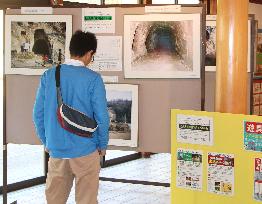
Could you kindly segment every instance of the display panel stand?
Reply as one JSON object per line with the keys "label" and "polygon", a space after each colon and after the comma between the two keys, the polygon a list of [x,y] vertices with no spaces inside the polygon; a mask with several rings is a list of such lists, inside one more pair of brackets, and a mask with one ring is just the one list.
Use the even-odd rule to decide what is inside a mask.
{"label": "display panel stand", "polygon": [[[262,170],[255,165],[257,158],[261,160],[262,119],[258,116],[237,114],[184,110],[173,109],[171,113],[172,145],[172,160],[171,197],[172,203],[200,204],[204,203],[221,204],[221,203],[228,204],[237,203],[254,204],[261,200],[261,192],[258,185],[261,181]],[[212,139],[213,142],[207,144],[205,135]],[[197,156],[196,152],[202,152],[198,154],[203,156]],[[205,128],[199,131],[198,127]]]}
{"label": "display panel stand", "polygon": [[[202,5],[183,5],[182,10],[184,14],[196,13],[200,13],[200,23],[201,43],[200,48],[201,62],[200,69],[202,78],[194,79],[126,79],[122,72],[109,73],[118,75],[120,79],[120,83],[138,84],[142,87],[140,95],[143,96],[138,100],[141,106],[141,110],[139,121],[141,122],[140,126],[141,128],[139,134],[144,136],[144,138],[141,137],[138,151],[145,152],[170,152],[170,144],[168,132],[170,131],[168,127],[169,122],[169,113],[170,107],[176,107],[184,109],[189,107],[193,109],[199,110],[204,108],[204,103],[205,97],[203,85],[204,85],[204,58],[205,48],[204,44],[205,34],[205,10]],[[30,180],[13,184],[7,186],[7,144],[12,142],[11,136],[17,135],[15,130],[10,127],[17,122],[17,111],[22,110],[27,113],[25,122],[30,119],[29,113],[32,108],[30,105],[32,102],[39,77],[34,76],[12,75],[4,75],[4,135],[4,166],[3,164],[4,175],[3,192],[4,204],[7,204],[7,192],[20,189],[45,182],[47,171],[48,158],[46,153],[45,162],[45,176]],[[123,15],[144,14],[144,5],[136,5],[133,7],[130,5],[117,5],[116,10],[117,16],[116,23],[118,23],[116,35],[123,35]],[[73,15],[73,26],[73,30],[79,29],[79,21],[81,18],[81,4],[79,7],[71,8],[62,7],[54,8],[54,14],[66,14]],[[101,177],[100,180],[115,182],[169,187],[170,183],[166,183],[143,181]],[[164,128],[153,127],[151,122],[144,125],[143,123],[155,117],[148,117],[148,113],[152,113],[150,106],[155,109],[154,114],[159,115],[164,118]],[[104,166],[107,167],[142,157],[137,153],[127,156],[118,158],[104,162]],[[22,137],[30,137],[34,134],[27,122],[21,132]],[[17,108],[14,102],[13,96],[19,97],[21,94],[26,99]],[[9,9],[7,14],[20,14],[20,9]],[[158,131],[166,137],[165,141],[161,139],[162,143],[158,143],[159,137]],[[183,86],[186,91],[185,95],[180,92],[179,86]],[[153,95],[155,100],[151,100],[152,95],[148,93],[152,90],[156,91]],[[168,99],[164,106],[158,106],[159,103],[163,103],[164,99]],[[93,8],[103,8],[103,6],[96,6],[92,5]],[[160,96],[155,98],[155,93]],[[164,114],[158,114],[162,110]],[[24,95],[26,91],[29,96]],[[166,93],[162,92],[166,89]],[[6,114],[8,114],[8,121],[6,115]],[[8,102],[8,107],[5,106]],[[154,85],[158,83],[157,87]]]}

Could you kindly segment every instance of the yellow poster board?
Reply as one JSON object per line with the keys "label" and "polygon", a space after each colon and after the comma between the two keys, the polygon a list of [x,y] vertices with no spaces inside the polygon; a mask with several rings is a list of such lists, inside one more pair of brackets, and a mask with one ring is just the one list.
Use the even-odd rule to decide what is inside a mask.
{"label": "yellow poster board", "polygon": [[[254,190],[255,158],[262,158],[262,151],[245,150],[249,148],[244,146],[244,134],[246,130],[244,126],[248,124],[244,121],[254,122],[256,124],[262,123],[262,117],[258,116],[235,114],[211,112],[180,110],[173,109],[171,112],[171,150],[172,156],[171,199],[171,203],[174,204],[257,204],[262,202],[254,199]],[[208,192],[208,153],[223,153],[231,155],[234,155],[234,183],[232,195],[225,195]],[[178,157],[178,150],[185,149],[196,151],[200,151],[203,153],[202,162],[202,190],[197,190],[187,189],[177,185]],[[197,139],[191,139],[191,143],[184,143],[187,142],[180,138],[181,135],[180,128],[176,126],[182,121],[181,116],[204,117],[211,118],[213,123],[210,131],[212,137],[209,142],[205,141],[205,145],[199,144]],[[224,191],[227,191],[232,186],[224,186]],[[261,141],[261,136],[259,140]]]}

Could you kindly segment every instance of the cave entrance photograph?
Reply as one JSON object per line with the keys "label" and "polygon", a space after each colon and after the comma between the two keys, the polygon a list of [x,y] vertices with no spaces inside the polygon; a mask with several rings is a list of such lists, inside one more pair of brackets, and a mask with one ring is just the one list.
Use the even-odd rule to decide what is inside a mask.
{"label": "cave entrance photograph", "polygon": [[69,50],[67,52],[72,31],[72,16],[66,15],[56,15],[47,17],[43,15],[6,15],[6,25],[7,25],[5,42],[7,46],[6,55],[6,69],[8,74],[19,74],[34,75],[42,74],[44,70],[50,68],[55,65],[64,62],[65,58],[69,57]]}

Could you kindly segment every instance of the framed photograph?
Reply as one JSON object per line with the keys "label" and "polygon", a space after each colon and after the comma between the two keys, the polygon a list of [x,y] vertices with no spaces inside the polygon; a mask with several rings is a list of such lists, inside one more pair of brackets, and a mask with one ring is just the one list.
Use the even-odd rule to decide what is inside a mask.
{"label": "framed photograph", "polygon": [[216,16],[214,15],[207,15],[206,18],[206,46],[205,65],[205,70],[208,71],[215,71],[216,69]]}
{"label": "framed photograph", "polygon": [[125,78],[200,78],[200,48],[200,14],[150,14],[146,15],[124,15],[124,66]]}
{"label": "framed photograph", "polygon": [[[205,71],[216,71],[216,15],[207,15],[206,18],[206,48],[205,67]],[[247,65],[247,72],[250,72],[251,70],[251,20],[248,20],[248,46]]]}
{"label": "framed photograph", "polygon": [[63,63],[65,58],[69,58],[69,44],[72,33],[72,15],[6,15],[5,20],[5,74],[12,74],[35,75],[40,75],[47,69],[60,62]]}
{"label": "framed photograph", "polygon": [[110,118],[109,139],[109,145],[122,146],[137,147],[138,141],[138,85],[122,84],[105,84],[108,109]]}

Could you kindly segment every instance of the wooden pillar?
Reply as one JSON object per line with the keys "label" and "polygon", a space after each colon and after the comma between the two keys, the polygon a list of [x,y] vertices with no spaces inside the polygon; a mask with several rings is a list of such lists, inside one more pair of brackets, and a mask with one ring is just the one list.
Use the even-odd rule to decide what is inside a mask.
{"label": "wooden pillar", "polygon": [[201,0],[199,1],[201,4],[205,4],[206,6],[206,14],[209,15],[216,15],[217,13],[217,0]]}
{"label": "wooden pillar", "polygon": [[[152,153],[150,152],[140,152],[143,159],[144,158],[150,158],[150,157]],[[151,5],[152,4],[152,0],[140,0],[141,3],[145,5]]]}
{"label": "wooden pillar", "polygon": [[216,64],[217,68],[216,75],[216,89],[215,110],[218,112],[241,113],[246,114],[247,108],[247,54],[248,44],[247,40],[248,30],[248,0],[217,0],[217,36],[216,41],[217,47]]}
{"label": "wooden pillar", "polygon": [[210,0],[210,6],[209,4],[210,8],[210,14],[212,15],[216,15],[217,13],[217,0]]}

